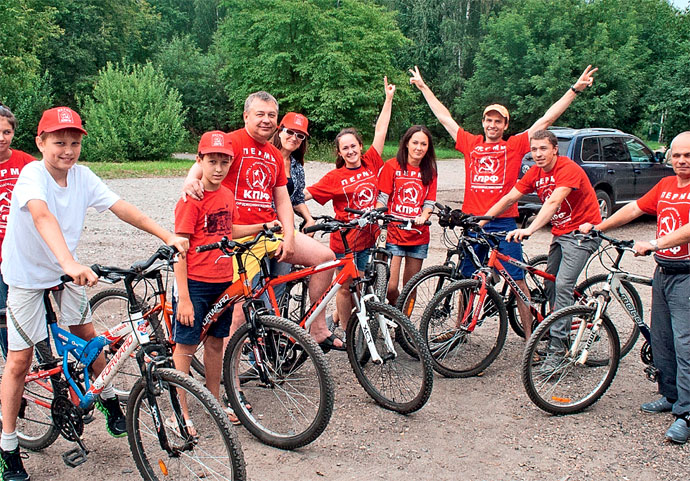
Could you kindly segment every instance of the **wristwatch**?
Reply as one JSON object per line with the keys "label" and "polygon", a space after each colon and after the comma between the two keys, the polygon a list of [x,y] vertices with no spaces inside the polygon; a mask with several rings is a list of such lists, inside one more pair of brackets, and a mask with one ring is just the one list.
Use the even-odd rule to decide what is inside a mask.
{"label": "wristwatch", "polygon": [[658,242],[657,239],[654,239],[649,241],[649,244],[651,244],[653,248],[653,252],[654,250],[655,252],[659,250]]}
{"label": "wristwatch", "polygon": [[578,95],[583,92],[581,91],[576,89],[574,84],[570,87],[570,91],[571,90],[577,95]]}

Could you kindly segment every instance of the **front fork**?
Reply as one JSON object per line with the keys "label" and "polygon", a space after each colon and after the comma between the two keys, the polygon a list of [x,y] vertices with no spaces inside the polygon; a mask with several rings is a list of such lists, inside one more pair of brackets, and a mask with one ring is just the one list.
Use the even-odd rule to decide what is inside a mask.
{"label": "front fork", "polygon": [[[377,300],[376,294],[366,294],[360,298],[356,292],[356,287],[353,285],[351,289],[353,293],[352,297],[355,305],[357,319],[370,353],[372,362],[378,365],[383,363],[387,360],[394,359],[397,355],[390,333],[390,327],[396,327],[394,323],[388,321],[381,315],[376,316],[383,339],[388,352],[385,361],[379,354],[374,341],[369,323],[369,316],[366,309],[366,301],[371,300]],[[348,342],[354,342],[354,340],[348,340]]]}

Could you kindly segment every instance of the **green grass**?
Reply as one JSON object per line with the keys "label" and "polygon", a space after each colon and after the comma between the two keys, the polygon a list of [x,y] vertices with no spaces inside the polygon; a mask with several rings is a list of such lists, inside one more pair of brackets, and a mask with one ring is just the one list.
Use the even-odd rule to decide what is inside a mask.
{"label": "green grass", "polygon": [[82,164],[88,166],[95,174],[104,179],[127,178],[160,177],[185,177],[194,160],[182,159],[171,159],[154,161],[118,162],[83,162]]}

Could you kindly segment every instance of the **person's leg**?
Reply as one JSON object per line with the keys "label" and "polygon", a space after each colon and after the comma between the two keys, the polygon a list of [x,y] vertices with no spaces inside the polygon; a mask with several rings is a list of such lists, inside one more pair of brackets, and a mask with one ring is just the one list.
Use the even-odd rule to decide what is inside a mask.
{"label": "person's leg", "polygon": [[[573,296],[574,288],[578,278],[591,254],[595,251],[601,241],[597,239],[579,241],[572,233],[559,236],[555,236],[552,243],[557,243],[561,248],[560,262],[556,274],[556,279],[554,289],[554,311],[573,305],[574,301]],[[552,326],[550,332],[552,337],[564,341],[568,336],[570,329],[570,322],[566,319]]]}
{"label": "person's leg", "polygon": [[220,386],[223,358],[223,351],[224,339],[211,336],[208,336],[205,341],[204,348],[204,360],[206,384],[207,389],[211,392],[216,399],[222,404],[220,394]]}
{"label": "person's leg", "polygon": [[650,328],[651,334],[651,345],[655,368],[658,370],[658,392],[673,404],[678,398],[676,386],[676,362],[674,349],[673,333],[671,321],[671,313],[666,295],[667,289],[667,282],[670,277],[664,274],[657,268],[654,275],[652,289],[651,322]]}
{"label": "person's leg", "polygon": [[[295,241],[295,250],[288,260],[291,263],[306,266],[312,266],[331,261],[335,259],[333,252],[326,246],[314,239],[301,233],[297,233]],[[313,303],[317,301],[330,285],[333,275],[333,270],[328,270],[315,274],[310,277],[309,290],[310,301]],[[319,314],[311,325],[310,330],[311,334],[317,342],[322,342],[332,334],[326,325],[325,318],[325,308]],[[347,319],[340,318],[343,327]],[[343,314],[342,310],[339,314]],[[341,341],[337,341],[338,345]]]}
{"label": "person's leg", "polygon": [[[423,263],[423,259],[407,256],[405,259],[405,263],[403,275],[403,286],[407,284],[412,277],[421,270]],[[396,299],[397,302],[397,296]]]}
{"label": "person's leg", "polygon": [[6,359],[8,350],[7,341],[6,307],[8,290],[8,286],[4,281],[0,273],[0,351],[4,359]]}
{"label": "person's leg", "polygon": [[24,389],[24,383],[25,377],[30,368],[31,362],[33,355],[33,347],[20,350],[9,350],[7,360],[3,372],[0,388],[0,398],[2,414],[2,432],[8,434],[13,433],[16,429],[16,420],[21,405],[21,401]]}
{"label": "person's leg", "polygon": [[675,379],[677,399],[673,407],[673,414],[677,416],[687,415],[690,411],[690,321],[687,316],[690,309],[690,275],[674,275],[667,285],[666,296],[670,313],[670,320],[673,337],[673,348],[676,365],[676,374]]}
{"label": "person's leg", "polygon": [[391,260],[389,282],[388,281],[387,299],[391,305],[395,305],[396,302],[399,295],[399,280],[402,261],[403,257],[396,255],[394,255]]}

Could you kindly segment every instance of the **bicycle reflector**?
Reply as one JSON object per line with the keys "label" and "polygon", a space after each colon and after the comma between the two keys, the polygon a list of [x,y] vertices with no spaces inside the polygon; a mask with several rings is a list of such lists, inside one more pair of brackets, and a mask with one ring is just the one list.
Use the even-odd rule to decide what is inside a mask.
{"label": "bicycle reflector", "polygon": [[168,475],[168,470],[163,460],[159,458],[158,463],[162,474],[167,477]]}

